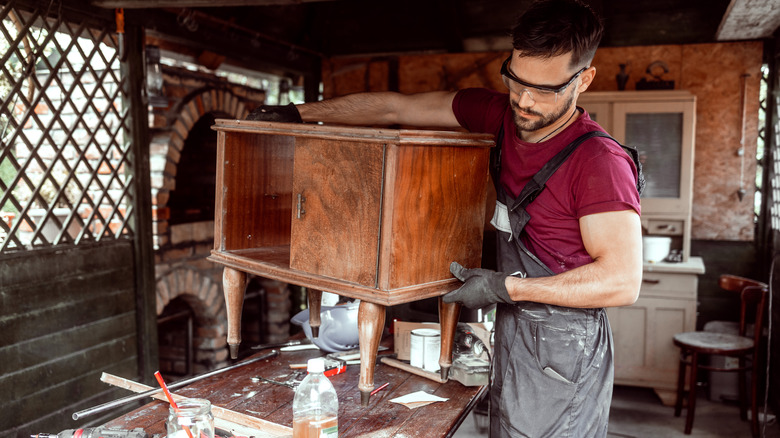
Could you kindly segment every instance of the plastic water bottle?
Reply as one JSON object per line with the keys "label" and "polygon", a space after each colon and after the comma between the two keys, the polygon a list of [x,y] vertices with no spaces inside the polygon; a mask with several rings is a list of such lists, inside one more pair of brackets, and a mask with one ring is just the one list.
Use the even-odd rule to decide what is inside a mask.
{"label": "plastic water bottle", "polygon": [[293,402],[293,438],[336,438],[338,434],[338,400],[336,391],[332,384],[324,374],[324,360],[320,358],[308,359],[307,368],[308,374],[301,383],[296,390]]}

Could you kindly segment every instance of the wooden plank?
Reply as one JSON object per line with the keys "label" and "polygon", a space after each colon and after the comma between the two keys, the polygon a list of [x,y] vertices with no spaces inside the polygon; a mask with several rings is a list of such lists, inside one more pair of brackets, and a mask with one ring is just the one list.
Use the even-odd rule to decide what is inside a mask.
{"label": "wooden plank", "polygon": [[4,376],[0,377],[0,391],[10,399],[23,399],[27,397],[34,397],[44,388],[54,387],[75,377],[83,375],[95,370],[100,370],[112,365],[118,358],[126,356],[134,356],[136,352],[136,341],[135,332],[129,336],[117,339],[60,357],[54,357],[37,365],[26,368]]}
{"label": "wooden plank", "polygon": [[135,301],[132,290],[109,291],[104,290],[102,296],[80,300],[70,294],[64,301],[63,305],[44,308],[26,313],[14,314],[0,319],[0,345],[10,345],[72,328],[79,325],[88,324],[96,320],[114,317],[134,310]]}
{"label": "wooden plank", "polygon": [[[226,409],[216,405],[212,404],[211,410],[215,419],[225,420],[229,422],[253,428],[259,432],[260,436],[264,435],[269,436],[291,436],[292,432],[292,428],[277,424],[244,414]],[[135,382],[105,373],[101,376],[101,381],[116,386],[138,393],[147,391],[154,388],[153,387]],[[162,393],[158,393],[150,396],[159,400],[167,401],[166,396]],[[172,394],[172,397],[178,402],[187,398],[177,394]]]}
{"label": "wooden plank", "polygon": [[48,363],[22,372],[4,376],[1,386],[8,396],[4,399],[0,413],[0,424],[5,425],[25,424],[48,414],[64,417],[60,420],[70,419],[71,407],[88,397],[99,393],[101,388],[94,385],[94,372],[112,367],[123,354],[136,361],[135,348],[135,337],[113,343],[105,348],[97,348],[86,352],[82,355],[78,354]]}
{"label": "wooden plank", "polygon": [[[63,275],[70,276],[70,279],[77,279],[81,276],[89,276],[107,271],[126,272],[132,268],[132,247],[130,241],[114,241],[104,244],[81,244],[77,246],[68,246],[10,253],[6,254],[0,254],[0,287],[4,292],[12,288],[36,285],[40,289],[38,293],[42,296],[52,293],[52,284],[62,286],[58,280]],[[0,297],[0,312],[5,312],[14,304],[12,300],[7,300],[4,295]]]}
{"label": "wooden plank", "polygon": [[[5,286],[0,301],[0,316],[11,317],[38,313],[45,309],[61,307],[74,303],[85,302],[99,298],[104,298],[105,290],[110,290],[115,293],[125,291],[131,292],[135,286],[132,280],[132,270],[120,268],[94,270],[89,274],[82,274],[72,273],[68,269],[69,265],[65,265],[62,272],[55,277],[47,276],[39,277],[36,281],[22,282]],[[43,258],[40,262],[45,263],[50,260]],[[52,283],[56,277],[56,284]]]}
{"label": "wooden plank", "polygon": [[53,332],[47,336],[37,337],[23,342],[19,342],[0,347],[0,372],[0,376],[7,374],[48,361],[52,358],[65,356],[75,351],[80,351],[88,348],[93,345],[106,343],[112,340],[130,335],[135,335],[135,312],[130,312],[111,318],[106,318],[67,329]]}

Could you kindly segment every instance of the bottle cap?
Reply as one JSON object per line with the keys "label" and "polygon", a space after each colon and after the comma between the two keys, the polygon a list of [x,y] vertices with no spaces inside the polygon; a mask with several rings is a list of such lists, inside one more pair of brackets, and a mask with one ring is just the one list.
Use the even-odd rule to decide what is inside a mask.
{"label": "bottle cap", "polygon": [[324,373],[324,360],[321,358],[313,358],[308,360],[307,365],[307,373]]}

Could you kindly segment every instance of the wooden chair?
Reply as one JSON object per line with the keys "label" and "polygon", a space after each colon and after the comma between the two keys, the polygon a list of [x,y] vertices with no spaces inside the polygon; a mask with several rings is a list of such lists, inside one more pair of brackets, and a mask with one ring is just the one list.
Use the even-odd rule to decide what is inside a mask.
{"label": "wooden chair", "polygon": [[[743,421],[747,420],[746,380],[747,370],[751,372],[751,381],[750,400],[752,413],[751,420],[751,432],[753,437],[759,437],[758,416],[758,354],[767,299],[768,284],[745,278],[731,275],[722,275],[719,280],[720,287],[725,290],[740,293],[741,305],[739,327],[739,335],[702,331],[679,333],[673,337],[674,342],[681,350],[677,388],[677,397],[674,416],[680,416],[686,379],[686,367],[690,365],[688,403],[685,430],[685,434],[691,434],[696,402],[696,382],[699,369],[739,373],[739,382],[738,387],[740,406],[740,416]],[[721,355],[739,358],[739,363],[737,368],[724,368],[707,365],[707,361],[702,361],[702,355]],[[752,333],[747,333],[747,327],[751,321],[755,324]]]}

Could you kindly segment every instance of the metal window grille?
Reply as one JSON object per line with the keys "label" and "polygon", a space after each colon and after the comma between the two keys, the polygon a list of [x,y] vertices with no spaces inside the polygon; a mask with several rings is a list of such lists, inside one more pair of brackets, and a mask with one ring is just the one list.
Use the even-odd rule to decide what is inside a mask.
{"label": "metal window grille", "polygon": [[85,22],[67,22],[56,11],[50,11],[43,7],[29,11],[13,0],[0,7],[0,138],[2,142],[0,159],[0,253],[24,249],[132,237],[133,208],[132,176],[127,172],[132,166],[130,149],[129,118],[124,79],[120,73],[120,54],[115,35],[109,28],[97,28]]}
{"label": "metal window grille", "polygon": [[[762,87],[766,86],[772,90],[761,94],[766,98],[761,101],[761,111],[764,117],[760,120],[764,121],[769,114],[773,114],[771,122],[771,134],[766,133],[768,124],[764,123],[759,131],[759,144],[764,146],[762,161],[767,159],[770,163],[758,162],[764,172],[769,172],[768,179],[768,187],[762,188],[762,196],[769,209],[771,218],[770,229],[776,232],[780,231],[780,116],[780,96],[776,90],[780,90],[780,76],[770,74],[769,68],[763,68]],[[769,87],[772,76],[775,82],[773,87]],[[770,106],[773,106],[773,111],[769,111]]]}

